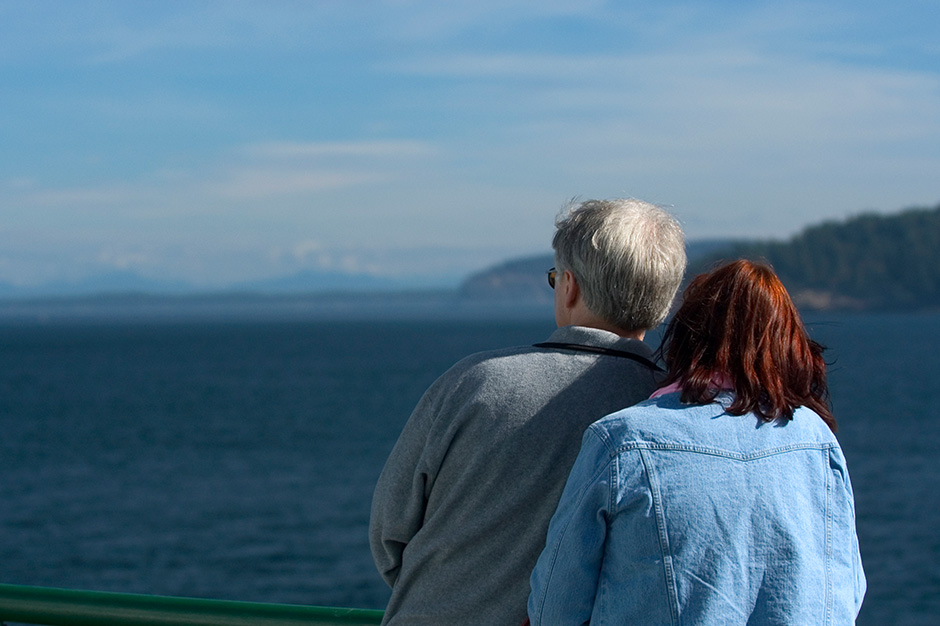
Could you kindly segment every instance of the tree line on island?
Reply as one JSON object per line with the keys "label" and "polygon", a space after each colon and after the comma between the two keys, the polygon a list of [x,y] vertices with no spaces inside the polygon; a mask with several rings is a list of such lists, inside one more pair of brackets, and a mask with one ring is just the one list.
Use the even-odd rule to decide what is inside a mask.
{"label": "tree line on island", "polygon": [[692,264],[690,272],[702,271],[722,258],[739,258],[763,259],[770,263],[801,307],[815,309],[838,308],[871,309],[926,309],[940,306],[940,205],[932,209],[909,209],[894,215],[863,214],[841,222],[829,221],[807,228],[786,242],[743,242],[735,244],[721,254],[699,259]]}
{"label": "tree line on island", "polygon": [[[841,221],[828,221],[808,227],[787,241],[749,241],[721,240],[690,242],[688,278],[727,259],[746,258],[765,261],[772,265],[800,307],[811,310],[829,309],[914,310],[940,308],[940,205],[934,208],[912,208],[893,215],[866,213]],[[460,288],[461,297],[477,299],[551,300],[551,292],[545,284],[545,272],[553,262],[550,254],[511,261],[469,277]]]}

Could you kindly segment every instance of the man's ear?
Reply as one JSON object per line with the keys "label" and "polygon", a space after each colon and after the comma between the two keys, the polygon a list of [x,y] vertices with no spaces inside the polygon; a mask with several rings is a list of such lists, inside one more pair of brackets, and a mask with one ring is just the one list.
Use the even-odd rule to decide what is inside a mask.
{"label": "man's ear", "polygon": [[567,309],[570,309],[574,307],[580,297],[580,288],[574,276],[570,270],[564,270],[565,279],[563,282],[563,301]]}

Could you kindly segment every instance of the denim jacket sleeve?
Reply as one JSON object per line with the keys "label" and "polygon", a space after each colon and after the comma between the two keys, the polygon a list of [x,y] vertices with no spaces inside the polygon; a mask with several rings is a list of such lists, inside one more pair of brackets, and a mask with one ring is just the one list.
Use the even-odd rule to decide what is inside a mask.
{"label": "denim jacket sleeve", "polygon": [[616,482],[616,458],[592,429],[588,429],[583,437],[581,450],[573,467],[548,531],[546,545],[531,576],[531,592],[528,605],[528,610],[532,626],[543,624],[586,624],[590,622],[603,555],[614,486]]}
{"label": "denim jacket sleeve", "polygon": [[842,479],[842,497],[839,501],[844,503],[844,507],[835,507],[837,517],[835,524],[837,528],[850,528],[853,532],[849,533],[850,544],[844,547],[845,558],[851,565],[847,569],[853,573],[853,581],[846,581],[845,586],[853,588],[854,592],[854,617],[858,616],[867,587],[867,580],[863,569],[857,534],[854,530],[856,525],[856,515],[853,489],[842,450],[838,446],[830,452],[832,466]]}

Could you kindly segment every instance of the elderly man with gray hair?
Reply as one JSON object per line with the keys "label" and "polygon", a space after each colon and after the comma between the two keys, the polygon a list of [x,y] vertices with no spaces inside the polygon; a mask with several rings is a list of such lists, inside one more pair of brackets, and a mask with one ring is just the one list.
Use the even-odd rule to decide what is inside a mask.
{"label": "elderly man with gray hair", "polygon": [[407,422],[378,480],[371,507],[370,542],[376,566],[393,591],[382,624],[414,626],[520,624],[525,620],[530,573],[544,545],[546,531],[587,426],[606,415],[648,398],[663,374],[653,361],[653,352],[642,340],[647,331],[663,323],[682,279],[686,262],[684,238],[677,220],[660,208],[637,199],[574,203],[558,216],[554,238],[555,266],[547,276],[554,291],[556,330],[545,343],[473,354],[457,363],[427,390]]}

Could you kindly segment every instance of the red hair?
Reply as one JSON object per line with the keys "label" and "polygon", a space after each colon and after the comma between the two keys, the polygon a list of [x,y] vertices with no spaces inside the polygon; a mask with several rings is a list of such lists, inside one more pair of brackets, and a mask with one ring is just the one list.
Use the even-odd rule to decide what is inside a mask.
{"label": "red hair", "polygon": [[703,404],[714,401],[724,383],[733,387],[734,398],[727,411],[734,416],[754,412],[764,421],[789,420],[797,407],[806,406],[818,414],[834,433],[837,424],[829,406],[825,363],[822,357],[823,346],[809,338],[796,307],[780,280],[768,265],[745,260],[736,260],[695,278],[684,291],[682,305],[667,328],[663,341],[663,350],[668,372],[665,384],[681,383],[683,403]]}

